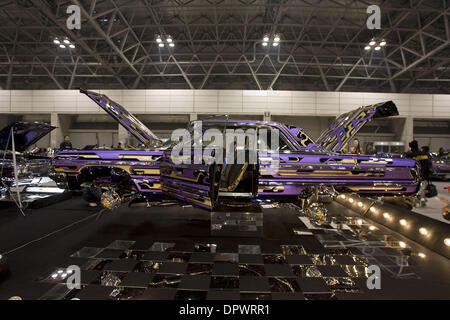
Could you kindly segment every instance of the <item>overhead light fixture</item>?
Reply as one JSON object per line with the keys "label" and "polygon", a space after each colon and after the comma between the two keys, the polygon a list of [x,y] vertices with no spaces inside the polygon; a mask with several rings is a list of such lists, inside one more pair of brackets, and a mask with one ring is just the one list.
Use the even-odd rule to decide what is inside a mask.
{"label": "overhead light fixture", "polygon": [[174,47],[176,45],[173,43],[169,43],[170,48],[171,47]]}
{"label": "overhead light fixture", "polygon": [[402,219],[399,221],[400,225],[401,225],[405,227],[408,225],[407,221],[404,219]]}
{"label": "overhead light fixture", "polygon": [[375,206],[374,208],[373,205],[370,209],[371,212],[374,213],[376,212]]}
{"label": "overhead light fixture", "polygon": [[75,45],[71,44],[68,46],[72,49],[76,48],[75,47]]}
{"label": "overhead light fixture", "polygon": [[425,235],[423,236],[427,236],[429,233],[427,229],[423,227],[419,229],[420,234]]}
{"label": "overhead light fixture", "polygon": [[159,46],[160,47],[164,47],[164,44],[163,43],[159,43],[158,47]]}
{"label": "overhead light fixture", "polygon": [[386,46],[387,42],[384,40],[383,39],[380,43],[380,46],[383,46],[381,47]]}
{"label": "overhead light fixture", "polygon": [[56,37],[53,41],[54,44],[60,44],[60,42]]}
{"label": "overhead light fixture", "polygon": [[391,217],[389,213],[385,212],[384,214],[383,212],[383,216],[384,218],[389,220]]}
{"label": "overhead light fixture", "polygon": [[264,42],[263,41],[262,46],[266,47],[268,44],[268,42]]}
{"label": "overhead light fixture", "polygon": [[274,42],[272,45],[275,47],[276,47],[280,44],[278,42]]}
{"label": "overhead light fixture", "polygon": [[358,202],[358,206],[361,207],[363,207],[363,203],[362,202]]}
{"label": "overhead light fixture", "polygon": [[265,36],[264,36],[263,40],[264,42],[268,42],[269,41],[269,37],[267,35]]}
{"label": "overhead light fixture", "polygon": [[70,41],[68,39],[64,39],[63,42],[66,44],[70,44]]}
{"label": "overhead light fixture", "polygon": [[446,238],[444,241],[444,244],[449,247],[450,247],[450,238]]}
{"label": "overhead light fixture", "polygon": [[374,46],[376,43],[375,39],[374,41],[373,39],[369,44],[370,46]]}
{"label": "overhead light fixture", "polygon": [[352,199],[351,197],[349,200],[350,203],[353,203],[354,201],[353,197]]}
{"label": "overhead light fixture", "polygon": [[400,240],[399,245],[401,248],[406,248],[406,243],[402,241],[401,242]]}
{"label": "overhead light fixture", "polygon": [[377,51],[381,50],[381,48],[382,47],[378,46],[374,48],[376,52]]}
{"label": "overhead light fixture", "polygon": [[361,226],[363,224],[363,220],[362,219],[358,219],[357,222],[357,224]]}
{"label": "overhead light fixture", "polygon": [[367,51],[371,50],[371,46],[366,46],[364,49]]}
{"label": "overhead light fixture", "polygon": [[159,35],[156,39],[156,40],[157,43],[161,43],[162,41],[162,40]]}
{"label": "overhead light fixture", "polygon": [[168,43],[172,43],[173,41],[171,37],[170,36],[166,38],[166,40]]}
{"label": "overhead light fixture", "polygon": [[374,231],[376,230],[376,227],[372,225],[372,226],[369,227],[369,230]]}
{"label": "overhead light fixture", "polygon": [[426,259],[426,255],[423,253],[419,253],[418,255],[419,257],[424,259],[425,257]]}
{"label": "overhead light fixture", "polygon": [[277,34],[274,38],[274,42],[279,42],[280,40],[280,36],[278,35]]}
{"label": "overhead light fixture", "polygon": [[67,47],[66,46],[62,44],[60,44],[59,47],[63,49]]}

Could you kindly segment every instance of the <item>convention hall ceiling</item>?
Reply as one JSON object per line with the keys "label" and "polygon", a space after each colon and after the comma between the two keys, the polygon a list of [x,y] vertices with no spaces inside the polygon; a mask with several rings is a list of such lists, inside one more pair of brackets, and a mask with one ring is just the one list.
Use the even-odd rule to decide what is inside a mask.
{"label": "convention hall ceiling", "polygon": [[[371,0],[363,1],[333,0],[138,0],[134,1],[118,0],[20,0],[16,1],[0,1],[0,85],[2,89],[74,89],[80,87],[122,89],[225,89],[288,90],[423,93],[450,93],[450,39],[449,14],[450,0]],[[381,29],[369,30],[366,24],[368,18],[367,7],[377,4],[381,10]],[[67,13],[67,8],[72,5],[79,6],[81,19],[80,29],[66,27],[72,12]]]}

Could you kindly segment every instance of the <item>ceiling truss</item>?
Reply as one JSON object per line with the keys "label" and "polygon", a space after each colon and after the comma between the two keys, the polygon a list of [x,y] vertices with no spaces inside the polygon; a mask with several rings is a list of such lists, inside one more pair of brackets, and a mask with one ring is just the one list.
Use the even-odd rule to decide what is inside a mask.
{"label": "ceiling truss", "polygon": [[[79,87],[121,89],[163,88],[178,89],[234,89],[381,92],[450,93],[450,51],[449,0],[373,0],[369,2],[349,0],[312,1],[302,0],[58,0],[20,0],[16,1],[0,1],[0,85],[4,89],[74,89]],[[382,14],[382,30],[367,30],[367,7],[373,4],[380,5]],[[68,30],[66,26],[68,5],[78,5],[81,10],[81,30]],[[388,45],[380,51],[365,51],[364,47],[374,37],[387,40]],[[76,44],[76,50],[60,49],[51,42],[56,37],[67,37]],[[175,47],[158,47],[156,35],[171,35],[175,42]],[[276,34],[282,35],[279,47],[261,45],[263,36],[268,34],[271,39]]]}

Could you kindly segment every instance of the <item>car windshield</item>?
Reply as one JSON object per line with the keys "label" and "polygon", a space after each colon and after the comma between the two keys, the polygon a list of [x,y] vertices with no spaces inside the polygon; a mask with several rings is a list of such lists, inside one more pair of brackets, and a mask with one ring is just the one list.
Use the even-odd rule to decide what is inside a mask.
{"label": "car windshield", "polygon": [[[246,124],[235,122],[201,122],[201,132],[202,137],[207,130],[218,130],[223,136],[224,141],[216,142],[214,138],[210,139],[201,139],[202,147],[214,146],[219,144],[225,146],[227,145],[225,130],[229,133],[229,130],[239,130],[239,132],[235,131],[236,136],[243,133],[245,137],[245,143],[247,148],[250,139],[256,132],[261,133],[257,130],[263,129],[267,130],[267,134],[263,135],[259,134],[257,137],[257,147],[258,151],[265,150],[277,151],[284,150],[294,150],[294,148],[285,137],[284,134],[279,131],[279,129],[271,126],[252,124]],[[174,140],[170,139],[164,143],[163,147],[173,148],[174,146],[183,142],[188,145],[192,146],[194,143],[193,139],[194,133],[194,124],[190,123],[186,131],[189,132],[189,140],[183,140],[182,136]],[[272,144],[272,139],[271,130],[276,130],[277,135],[279,138],[279,142],[276,146]]]}

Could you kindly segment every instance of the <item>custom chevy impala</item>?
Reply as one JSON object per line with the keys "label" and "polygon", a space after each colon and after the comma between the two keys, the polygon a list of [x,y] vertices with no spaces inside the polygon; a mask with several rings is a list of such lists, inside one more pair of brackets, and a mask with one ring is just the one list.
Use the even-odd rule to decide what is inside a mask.
{"label": "custom chevy impala", "polygon": [[[106,206],[111,206],[111,199],[123,199],[125,195],[136,193],[147,195],[162,193],[211,210],[227,199],[266,197],[279,199],[286,198],[295,198],[310,187],[323,186],[333,188],[339,192],[352,192],[371,195],[412,195],[417,192],[420,184],[419,177],[419,166],[414,160],[404,159],[388,159],[342,154],[341,151],[366,123],[373,119],[399,115],[396,106],[392,101],[363,107],[339,116],[325,132],[315,142],[302,129],[275,122],[223,120],[206,120],[201,122],[204,130],[211,129],[221,132],[231,129],[265,129],[276,131],[279,141],[277,150],[255,150],[257,162],[253,163],[246,161],[242,163],[211,162],[204,158],[199,162],[194,160],[194,151],[183,155],[185,162],[181,164],[175,162],[173,158],[173,149],[179,141],[173,141],[161,146],[149,129],[121,106],[104,95],[89,91],[81,90],[134,135],[145,147],[139,150],[71,150],[58,153],[53,160],[53,167],[56,172],[67,176],[70,188],[75,189],[85,186],[95,186],[103,189]],[[271,167],[275,159],[278,165],[276,171]],[[193,123],[188,130],[193,130]]]}

